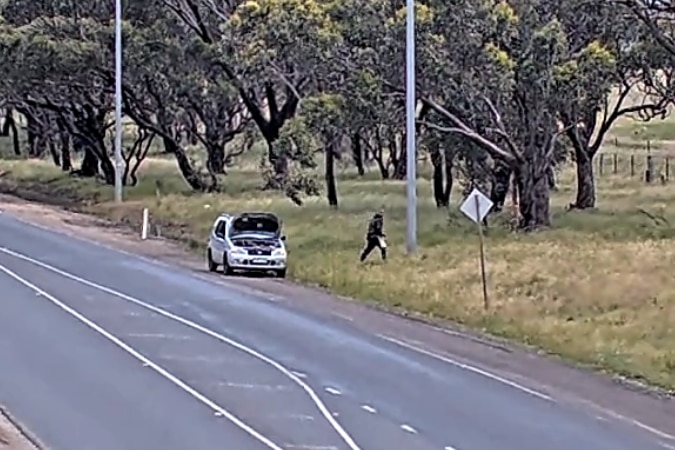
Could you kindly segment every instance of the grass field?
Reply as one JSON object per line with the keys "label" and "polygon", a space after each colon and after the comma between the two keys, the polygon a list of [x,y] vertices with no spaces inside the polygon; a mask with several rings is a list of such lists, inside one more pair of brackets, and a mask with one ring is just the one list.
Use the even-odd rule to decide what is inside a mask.
{"label": "grass field", "polygon": [[[598,180],[598,209],[590,212],[567,212],[564,207],[574,199],[572,169],[561,172],[559,191],[554,194],[554,229],[532,235],[511,235],[496,218],[488,233],[486,244],[489,285],[493,309],[483,311],[478,260],[478,241],[474,227],[456,210],[460,199],[455,195],[451,211],[435,209],[427,177],[419,180],[419,254],[412,258],[405,256],[405,186],[402,182],[380,181],[375,170],[362,179],[345,169],[339,179],[340,210],[329,210],[324,198],[310,199],[304,207],[297,207],[279,195],[260,192],[261,178],[252,165],[234,170],[226,178],[226,193],[214,195],[192,195],[179,176],[172,160],[153,159],[144,162],[139,186],[125,190],[127,200],[122,207],[111,203],[112,190],[90,180],[77,180],[63,175],[47,161],[0,160],[0,185],[4,190],[20,188],[23,194],[42,194],[44,199],[78,206],[88,212],[128,224],[139,224],[143,207],[148,207],[165,235],[182,240],[194,250],[201,250],[214,216],[222,211],[271,210],[284,220],[291,260],[290,277],[325,287],[337,293],[456,321],[487,332],[537,346],[570,359],[675,389],[675,218],[675,184],[645,186],[638,176],[614,175],[609,171]],[[365,227],[372,212],[382,207],[386,210],[386,228],[392,252],[388,263],[381,263],[376,253],[365,266],[358,263]],[[160,178],[164,185],[164,196],[156,198],[154,182]],[[617,139],[629,132],[620,129]]]}

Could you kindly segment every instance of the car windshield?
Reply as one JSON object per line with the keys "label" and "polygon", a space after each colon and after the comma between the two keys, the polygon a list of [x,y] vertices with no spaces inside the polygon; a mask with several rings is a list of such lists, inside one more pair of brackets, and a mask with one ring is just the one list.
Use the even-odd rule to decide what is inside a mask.
{"label": "car windshield", "polygon": [[245,214],[238,217],[233,221],[231,229],[231,235],[234,236],[244,235],[245,234],[251,237],[257,237],[265,239],[269,239],[276,238],[280,230],[280,225],[279,221],[274,215],[268,214]]}

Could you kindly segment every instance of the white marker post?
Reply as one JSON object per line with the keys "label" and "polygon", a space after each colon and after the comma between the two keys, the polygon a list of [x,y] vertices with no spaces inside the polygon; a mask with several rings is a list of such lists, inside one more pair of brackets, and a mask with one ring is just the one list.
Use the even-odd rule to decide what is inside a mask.
{"label": "white marker post", "polygon": [[493,202],[475,187],[459,208],[465,215],[477,224],[479,236],[480,260],[480,265],[482,282],[484,306],[486,310],[489,308],[489,303],[487,287],[487,281],[485,265],[484,243],[484,239],[482,226],[482,222],[490,210],[493,206]]}
{"label": "white marker post", "polygon": [[146,240],[148,236],[149,218],[149,212],[148,208],[144,208],[143,211],[142,225],[141,234],[141,238],[142,240]]}

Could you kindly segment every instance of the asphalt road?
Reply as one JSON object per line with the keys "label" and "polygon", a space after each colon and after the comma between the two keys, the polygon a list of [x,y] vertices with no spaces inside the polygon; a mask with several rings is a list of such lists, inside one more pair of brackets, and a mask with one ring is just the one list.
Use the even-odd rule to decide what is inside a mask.
{"label": "asphalt road", "polygon": [[296,309],[265,297],[230,288],[211,278],[28,226],[4,214],[0,216],[0,401],[48,447],[57,450],[250,449],[361,450],[661,450],[674,447],[675,442],[620,421],[600,420],[593,414],[557,401],[554,395],[517,383],[481,369],[432,356],[400,343],[361,331],[349,324]]}

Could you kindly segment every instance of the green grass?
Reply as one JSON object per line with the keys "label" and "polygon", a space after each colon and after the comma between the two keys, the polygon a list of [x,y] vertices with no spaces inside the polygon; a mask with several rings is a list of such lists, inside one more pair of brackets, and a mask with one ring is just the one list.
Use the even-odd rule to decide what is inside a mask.
{"label": "green grass", "polygon": [[[598,181],[599,209],[591,212],[565,212],[565,207],[573,198],[573,179],[570,169],[560,175],[560,187],[553,200],[555,229],[530,235],[514,235],[501,226],[509,217],[497,217],[487,233],[488,276],[493,306],[490,312],[483,311],[477,255],[478,243],[474,227],[457,211],[458,195],[454,195],[451,210],[437,209],[432,202],[427,166],[419,169],[423,176],[419,183],[419,254],[411,259],[404,254],[405,218],[405,185],[400,182],[379,180],[375,169],[361,180],[350,169],[341,168],[339,181],[340,209],[330,209],[323,197],[308,199],[304,207],[297,207],[279,194],[260,191],[261,180],[253,164],[244,164],[226,177],[224,194],[193,195],[178,174],[173,160],[154,159],[144,162],[139,185],[125,190],[126,201],[121,207],[112,203],[112,190],[95,181],[69,178],[45,161],[0,161],[0,184],[4,190],[19,189],[21,194],[78,206],[88,212],[120,222],[139,224],[143,207],[150,207],[153,220],[162,225],[163,234],[179,239],[199,252],[215,216],[222,211],[271,210],[284,220],[291,258],[290,276],[299,281],[324,286],[337,293],[415,311],[433,317],[456,321],[501,336],[534,345],[568,358],[675,388],[675,277],[671,276],[675,260],[675,209],[675,186],[644,185],[638,176],[612,175],[609,170]],[[365,266],[357,263],[365,228],[371,212],[385,206],[387,231],[390,241],[391,260],[383,265],[375,254]],[[161,180],[165,188],[160,199],[155,194],[156,180]],[[666,224],[656,223],[649,215],[664,217]]]}

